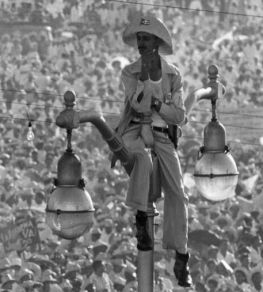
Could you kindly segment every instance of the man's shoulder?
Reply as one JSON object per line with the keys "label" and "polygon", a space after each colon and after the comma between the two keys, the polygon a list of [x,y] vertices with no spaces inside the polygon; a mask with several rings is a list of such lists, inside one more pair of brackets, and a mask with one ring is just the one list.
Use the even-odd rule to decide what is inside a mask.
{"label": "man's shoulder", "polygon": [[179,76],[181,75],[179,68],[173,63],[172,63],[168,61],[163,58],[162,59],[162,68],[165,73],[172,74]]}
{"label": "man's shoulder", "polygon": [[132,62],[124,67],[122,71],[128,73],[132,74],[137,73],[141,71],[140,59],[137,60],[133,62]]}

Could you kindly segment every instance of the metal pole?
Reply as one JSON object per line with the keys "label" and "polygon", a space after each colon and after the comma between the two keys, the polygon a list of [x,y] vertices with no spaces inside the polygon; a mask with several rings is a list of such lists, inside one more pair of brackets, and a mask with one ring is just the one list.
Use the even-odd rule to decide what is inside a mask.
{"label": "metal pole", "polygon": [[[137,268],[137,270],[138,292],[153,292],[154,290],[154,246],[153,249],[149,251],[142,251],[138,250],[138,254],[137,261],[138,261]],[[153,203],[149,203],[149,206],[147,212],[148,231],[153,243],[154,243],[154,216],[157,216],[158,214],[155,207]]]}
{"label": "metal pole", "polygon": [[[95,113],[96,114],[86,111],[78,111],[79,118],[79,122],[82,123],[90,122],[94,124],[101,133],[103,138],[109,144],[110,148],[121,161],[129,176],[133,167],[135,158],[133,153],[130,153],[123,143],[121,139],[106,123],[103,117]],[[138,282],[138,292],[154,292],[154,246],[153,249],[149,251],[142,251],[138,250],[137,278]],[[71,91],[67,91],[64,95],[66,110],[60,113],[56,120],[56,124],[62,128],[66,128],[68,133],[68,148],[71,148],[71,140],[72,120],[74,120],[75,112],[73,108],[75,104],[75,93]],[[148,203],[147,217],[148,231],[153,243],[154,243],[154,216],[159,215],[152,201]],[[151,192],[155,193],[156,184],[152,178],[151,181]],[[147,149],[151,158],[152,158],[152,149]]]}

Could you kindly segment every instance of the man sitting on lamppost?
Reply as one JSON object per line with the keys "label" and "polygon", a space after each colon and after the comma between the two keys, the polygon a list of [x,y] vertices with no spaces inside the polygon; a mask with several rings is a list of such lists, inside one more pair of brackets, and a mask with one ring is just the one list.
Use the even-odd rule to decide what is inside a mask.
{"label": "man sitting on lamppost", "polygon": [[137,244],[138,249],[146,251],[153,249],[153,243],[147,229],[147,213],[148,203],[157,199],[152,197],[151,188],[151,179],[153,172],[152,161],[148,150],[149,148],[157,162],[158,177],[164,194],[164,210],[163,245],[164,249],[172,249],[176,252],[174,268],[174,272],[180,286],[190,287],[192,283],[188,265],[189,255],[187,247],[188,235],[188,196],[185,192],[179,158],[173,143],[169,129],[185,121],[185,111],[183,97],[183,86],[181,74],[175,66],[167,62],[160,54],[168,55],[173,53],[171,37],[164,23],[153,16],[143,18],[136,18],[128,25],[123,34],[124,43],[138,49],[140,57],[137,61],[126,66],[122,72],[122,80],[125,90],[125,104],[117,130],[128,149],[134,153],[136,157],[134,166],[130,176],[130,180],[126,200],[126,205],[136,210]]}

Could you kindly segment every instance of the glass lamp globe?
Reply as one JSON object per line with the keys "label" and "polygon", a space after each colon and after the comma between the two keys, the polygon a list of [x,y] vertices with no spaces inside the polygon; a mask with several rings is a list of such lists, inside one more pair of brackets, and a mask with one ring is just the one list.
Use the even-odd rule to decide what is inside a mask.
{"label": "glass lamp globe", "polygon": [[73,153],[72,149],[67,149],[58,162],[57,171],[57,178],[55,181],[55,187],[48,198],[46,210],[46,222],[53,232],[60,237],[67,239],[74,239],[79,237],[85,233],[92,226],[94,207],[90,195],[84,188],[85,184],[82,178],[82,169],[79,157]]}
{"label": "glass lamp globe", "polygon": [[48,201],[46,211],[46,222],[53,232],[60,237],[67,239],[74,239],[79,237],[82,235],[92,227],[93,219],[93,215],[94,209],[92,201],[89,194],[86,190],[75,187],[57,187],[51,194]]}
{"label": "glass lamp globe", "polygon": [[237,169],[236,164],[232,156],[229,152],[205,152],[202,156],[197,162],[195,166],[195,170],[194,175],[196,187],[201,194],[203,196],[207,199],[213,201],[220,201],[234,196],[237,183],[238,179],[238,173]]}
{"label": "glass lamp globe", "polygon": [[205,99],[211,100],[212,110],[212,119],[206,126],[204,129],[204,145],[200,149],[201,156],[199,157],[195,167],[194,175],[196,186],[200,193],[206,198],[212,201],[220,201],[235,196],[235,189],[238,179],[238,173],[236,164],[226,145],[226,133],[224,125],[217,120],[216,113],[216,102],[219,97],[220,96],[224,95],[225,90],[223,85],[219,82],[218,67],[212,64],[208,69],[209,80],[207,88],[210,88],[210,93],[208,94],[204,91],[198,100]]}

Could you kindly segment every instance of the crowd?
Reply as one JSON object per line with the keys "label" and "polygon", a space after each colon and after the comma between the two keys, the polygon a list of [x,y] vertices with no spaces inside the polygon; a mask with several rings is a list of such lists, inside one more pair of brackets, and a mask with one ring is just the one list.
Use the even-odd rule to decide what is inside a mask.
{"label": "crowd", "polygon": [[[97,130],[91,124],[81,125],[80,129],[73,131],[72,144],[74,150],[81,159],[86,187],[90,193],[95,206],[94,223],[92,229],[76,240],[65,240],[54,235],[45,223],[46,197],[52,186],[56,173],[57,162],[66,147],[66,132],[55,126],[55,118],[64,108],[63,95],[67,89],[75,90],[77,98],[76,108],[102,112],[111,128],[115,127],[123,101],[123,93],[120,78],[121,69],[135,58],[134,51],[122,43],[121,36],[125,24],[135,12],[154,13],[163,18],[171,31],[176,54],[169,58],[181,71],[184,78],[184,89],[186,94],[205,85],[207,81],[207,69],[210,64],[218,65],[221,81],[226,87],[225,97],[219,101],[219,111],[237,114],[243,108],[262,108],[263,54],[262,35],[263,21],[259,17],[215,14],[207,11],[219,9],[221,1],[209,1],[215,5],[207,7],[204,1],[176,1],[178,5],[185,3],[190,10],[124,4],[104,1],[54,1],[38,1],[37,8],[52,27],[53,38],[49,39],[45,31],[36,34],[32,25],[32,33],[7,33],[0,36],[0,103],[0,197],[0,291],[41,291],[45,292],[66,291],[137,291],[136,268],[136,243],[133,217],[125,206],[124,200],[128,179],[120,165],[110,170],[109,151]],[[250,129],[246,139],[240,138],[240,143],[230,136],[231,152],[238,166],[239,178],[235,196],[221,202],[206,201],[196,190],[192,175],[198,149],[202,143],[202,131],[210,117],[210,107],[205,102],[196,104],[190,115],[188,124],[184,126],[178,149],[184,171],[185,185],[190,194],[189,209],[189,220],[190,268],[196,292],[248,292],[263,291],[262,261],[263,217],[262,139]],[[161,246],[162,226],[162,199],[156,204],[161,213],[155,219],[155,291],[183,291],[176,285],[172,269],[172,252],[163,250]],[[231,11],[255,14],[258,10],[254,7],[245,10],[239,4],[247,1],[237,1],[236,7],[225,6]],[[26,139],[30,120],[35,138],[32,142]],[[6,21],[12,21],[14,10],[6,14]],[[207,10],[197,12],[194,8]],[[23,16],[25,21],[31,18]]]}

